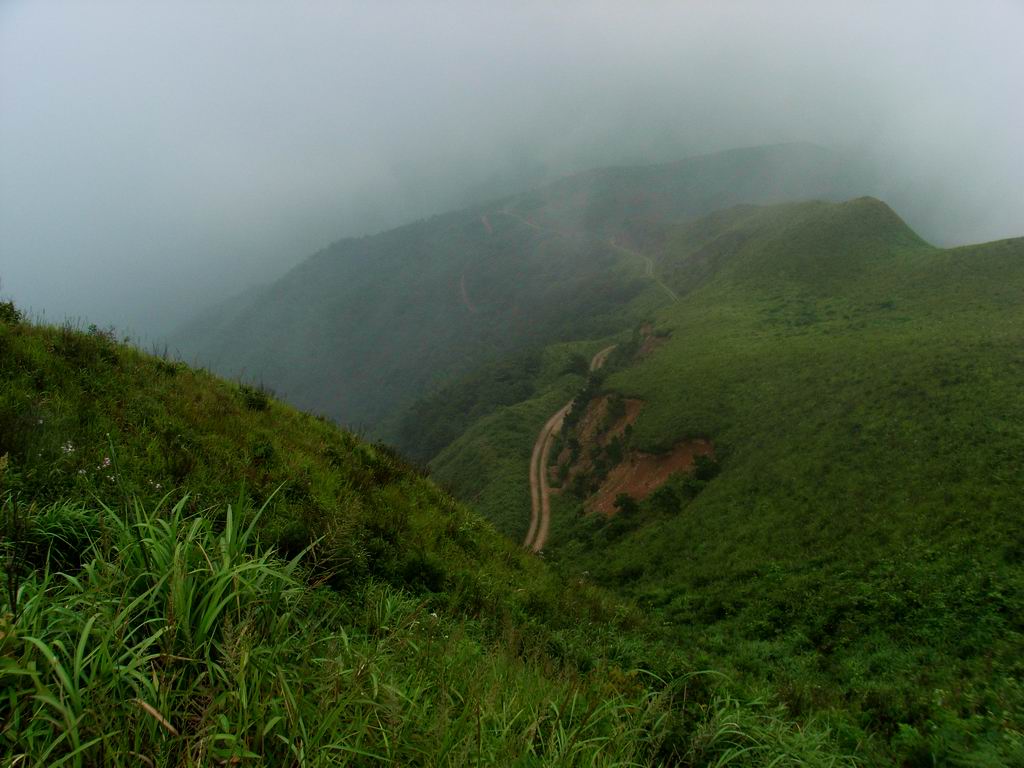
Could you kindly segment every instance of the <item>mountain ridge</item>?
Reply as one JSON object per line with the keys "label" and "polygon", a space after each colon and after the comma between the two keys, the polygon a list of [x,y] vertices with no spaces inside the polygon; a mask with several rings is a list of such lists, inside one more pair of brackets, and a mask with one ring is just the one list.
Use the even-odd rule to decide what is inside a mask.
{"label": "mountain ridge", "polygon": [[[1019,383],[1024,367],[1024,237],[941,250],[924,242],[881,200],[862,198],[837,204],[816,202],[742,208],[677,226],[654,255],[657,269],[682,298],[655,311],[643,329],[604,340],[620,344],[601,375],[588,378],[571,371],[518,404],[503,405],[475,423],[431,461],[431,472],[515,538],[529,521],[529,452],[544,421],[575,391],[574,411],[602,398],[637,403],[637,415],[621,438],[586,445],[588,474],[554,494],[545,558],[570,578],[581,574],[638,602],[673,628],[678,642],[707,654],[709,664],[730,668],[751,684],[779,687],[791,711],[830,711],[841,728],[866,727],[890,745],[877,763],[910,761],[912,752],[940,761],[1003,765],[1018,764],[1024,700],[1015,682],[1024,648],[1024,629],[1016,618],[1024,606],[1024,569],[1020,555],[1024,490],[1016,465],[1024,450],[1024,416]],[[586,513],[586,503],[621,457],[637,450],[658,455],[691,438],[713,441],[716,462],[699,474],[679,474],[609,517]],[[560,444],[570,447],[583,436],[569,430]],[[558,461],[548,469],[554,482],[565,475]],[[657,344],[643,345],[644,334],[658,336]]]}
{"label": "mountain ridge", "polygon": [[[434,217],[369,237],[342,240],[316,254],[265,290],[236,319],[216,323],[209,317],[180,331],[171,342],[184,355],[227,375],[262,381],[293,402],[345,423],[362,425],[374,433],[394,437],[394,414],[462,373],[529,347],[587,335],[597,338],[639,318],[664,299],[644,281],[643,266],[608,243],[619,234],[646,247],[670,221],[695,216],[726,204],[779,198],[843,196],[859,183],[844,157],[811,145],[792,144],[732,151],[637,168],[605,168],[568,177],[528,193]],[[466,294],[482,311],[476,314],[465,306]]]}

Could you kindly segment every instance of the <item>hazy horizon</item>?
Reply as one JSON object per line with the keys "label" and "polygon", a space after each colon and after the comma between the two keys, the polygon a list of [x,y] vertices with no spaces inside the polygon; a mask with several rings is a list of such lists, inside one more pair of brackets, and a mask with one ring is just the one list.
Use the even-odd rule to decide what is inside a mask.
{"label": "hazy horizon", "polygon": [[86,4],[7,2],[0,9],[0,293],[54,322],[69,316],[155,338],[212,303],[274,278],[335,239],[373,232],[595,166],[666,161],[734,147],[806,141],[860,153],[886,171],[878,192],[889,201],[914,197],[917,210],[897,210],[932,238],[949,244],[1024,235],[1024,105],[1019,98],[1024,7],[1014,3],[810,3],[622,4],[414,4],[130,3],[109,1]]}

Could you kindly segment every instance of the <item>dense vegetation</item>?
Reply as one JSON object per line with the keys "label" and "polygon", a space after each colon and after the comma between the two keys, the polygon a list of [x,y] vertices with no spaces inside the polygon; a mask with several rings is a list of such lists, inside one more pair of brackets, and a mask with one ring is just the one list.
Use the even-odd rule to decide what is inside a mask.
{"label": "dense vegetation", "polygon": [[507,353],[538,347],[579,333],[604,335],[646,311],[656,302],[639,264],[591,237],[538,230],[495,207],[444,215],[368,238],[343,241],[323,251],[246,303],[233,306],[231,318],[204,318],[185,330],[174,344],[187,359],[196,358],[222,372],[271,386],[290,402],[378,435],[394,431],[397,412],[430,390]]}
{"label": "dense vegetation", "polygon": [[[1024,239],[945,250],[929,246],[879,200],[726,206],[817,192],[831,198],[848,183],[824,152],[789,146],[695,158],[676,165],[594,171],[509,200],[332,247],[280,281],[193,329],[204,357],[247,377],[242,385],[125,347],[106,330],[35,327],[0,303],[0,503],[3,512],[0,737],[6,759],[29,764],[265,762],[271,763],[835,765],[855,754],[865,764],[1024,766],[1024,534],[1020,458],[1024,453]],[[555,495],[552,533],[541,561],[514,546],[529,523],[529,457],[540,426],[564,403],[576,400],[561,443],[571,448],[584,409],[601,396],[611,413],[642,400],[639,418]],[[661,453],[693,437],[713,441],[715,456],[640,501],[621,495],[612,518],[582,514],[585,499],[627,451]],[[475,510],[470,511],[398,454],[283,404],[255,381],[260,373],[295,401],[390,436]],[[587,373],[591,355],[616,343],[600,376]]]}
{"label": "dense vegetation", "polygon": [[[728,205],[811,198],[840,199],[866,191],[843,156],[809,145],[786,145],[725,152],[664,165],[608,169],[580,174],[526,194],[425,220],[367,238],[343,240],[320,252],[270,286],[230,302],[183,328],[172,344],[187,361],[196,360],[225,375],[271,386],[287,401],[388,440],[421,457],[433,456],[452,436],[425,405],[409,418],[401,411],[435,391],[482,366],[550,343],[615,334],[666,301],[662,292],[643,276],[644,263],[617,243],[647,244],[659,235],[662,223],[696,217]],[[474,398],[469,408],[490,413],[488,402],[505,404],[505,396]]]}
{"label": "dense vegetation", "polygon": [[825,726],[811,717],[797,725],[772,701],[733,697],[731,684],[691,666],[685,650],[667,642],[660,626],[584,583],[565,583],[397,457],[253,389],[120,345],[109,332],[31,326],[6,303],[0,307],[0,584],[0,756],[11,765],[402,764],[640,765],[673,762],[696,765],[835,765],[847,762]]}
{"label": "dense vegetation", "polygon": [[[732,209],[668,229],[652,252],[660,274],[684,298],[651,317],[668,340],[650,355],[609,373],[600,389],[645,402],[628,447],[657,452],[691,436],[711,438],[716,447],[721,472],[693,481],[681,477],[611,521],[580,515],[580,500],[561,494],[546,557],[572,576],[581,575],[626,594],[671,625],[679,644],[700,649],[708,663],[775,690],[795,713],[827,713],[842,734],[874,734],[872,760],[888,764],[1024,765],[1024,623],[1024,577],[1021,457],[1024,453],[1024,331],[1024,239],[941,251],[924,242],[878,200],[860,199],[839,205],[820,203]],[[521,524],[494,513],[491,503],[520,488],[519,509],[529,508],[527,473],[531,436],[566,397],[565,387],[492,413],[484,430],[473,427],[432,462],[436,475],[472,498],[511,534]],[[496,423],[511,437],[500,449],[484,437]]]}
{"label": "dense vegetation", "polygon": [[533,349],[487,364],[443,387],[434,393],[418,401],[402,414],[397,430],[397,439],[402,444],[404,453],[415,461],[426,462],[468,429],[473,424],[499,407],[527,400],[535,395],[539,386],[538,378],[543,365],[543,356],[539,350]]}

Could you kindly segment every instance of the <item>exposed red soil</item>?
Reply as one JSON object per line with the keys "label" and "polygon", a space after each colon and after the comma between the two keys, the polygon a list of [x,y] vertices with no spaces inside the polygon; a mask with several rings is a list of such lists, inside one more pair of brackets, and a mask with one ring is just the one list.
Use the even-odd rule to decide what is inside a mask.
{"label": "exposed red soil", "polygon": [[[536,440],[531,458],[530,476],[531,496],[531,516],[530,525],[522,546],[536,552],[542,551],[548,536],[550,525],[550,497],[549,476],[545,470],[548,466],[550,451],[556,434],[560,431],[565,417],[573,407],[571,401],[561,408],[547,421]],[[590,363],[590,370],[593,371],[602,366],[615,345],[611,345],[595,354]]]}
{"label": "exposed red soil", "polygon": [[645,358],[655,351],[659,347],[663,345],[667,341],[667,337],[661,336],[649,335],[643,339],[637,353],[638,358]]}
{"label": "exposed red soil", "polygon": [[630,398],[624,399],[625,411],[624,415],[609,428],[602,440],[602,444],[608,444],[612,440],[623,435],[628,427],[633,425],[637,420],[644,404],[642,400]]}
{"label": "exposed red soil", "polygon": [[636,356],[639,360],[647,357],[668,340],[668,336],[655,334],[652,324],[645,324],[640,328],[641,336],[641,342]]}
{"label": "exposed red soil", "polygon": [[[580,443],[580,456],[570,469],[565,482],[569,482],[577,475],[591,471],[592,463],[589,457],[592,449],[598,446],[606,446],[614,439],[623,435],[628,427],[635,423],[643,406],[643,401],[638,399],[624,399],[625,413],[604,431],[598,432],[606,421],[610,400],[609,396],[601,396],[591,401],[584,415],[577,426],[577,438]],[[557,477],[557,468],[567,463],[570,458],[569,446],[563,446],[554,466],[549,471]]]}
{"label": "exposed red soil", "polygon": [[626,494],[638,500],[642,500],[667,481],[672,474],[690,472],[694,465],[694,458],[699,455],[714,455],[713,444],[705,438],[680,442],[665,454],[656,454],[632,452],[617,466],[612,469],[596,494],[585,504],[588,511],[611,515],[615,513],[614,501],[619,494]]}

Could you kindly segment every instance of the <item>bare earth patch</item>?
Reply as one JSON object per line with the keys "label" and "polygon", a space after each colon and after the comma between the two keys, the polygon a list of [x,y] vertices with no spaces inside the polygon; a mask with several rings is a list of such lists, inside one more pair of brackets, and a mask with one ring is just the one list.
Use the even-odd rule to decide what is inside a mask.
{"label": "bare earth patch", "polygon": [[[623,403],[625,407],[624,414],[605,430],[600,431],[606,420],[610,401],[609,396],[600,396],[591,401],[577,428],[577,433],[581,448],[580,456],[570,469],[566,478],[566,483],[579,474],[590,472],[594,464],[589,458],[591,450],[598,446],[606,446],[613,440],[623,435],[628,427],[635,423],[643,406],[643,401],[638,399],[625,399]],[[570,449],[564,445],[557,458],[554,466],[549,468],[552,477],[557,476],[558,468],[570,461]]]}
{"label": "bare earth patch", "polygon": [[636,354],[637,359],[644,359],[654,352],[658,348],[668,341],[668,336],[655,334],[653,325],[646,324],[640,328],[641,334],[641,342]]}
{"label": "bare earth patch", "polygon": [[586,507],[588,512],[599,512],[609,516],[615,513],[614,501],[619,494],[626,494],[638,500],[642,500],[667,481],[672,474],[691,472],[697,455],[713,455],[714,451],[712,443],[704,438],[680,442],[665,454],[655,454],[635,452],[630,454],[618,465],[611,470],[596,494],[588,500]]}

